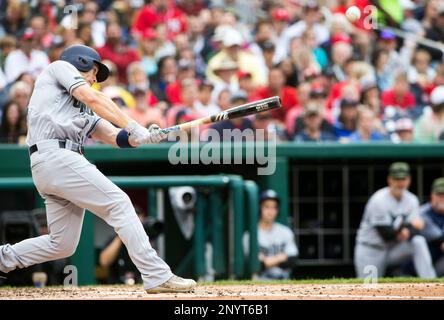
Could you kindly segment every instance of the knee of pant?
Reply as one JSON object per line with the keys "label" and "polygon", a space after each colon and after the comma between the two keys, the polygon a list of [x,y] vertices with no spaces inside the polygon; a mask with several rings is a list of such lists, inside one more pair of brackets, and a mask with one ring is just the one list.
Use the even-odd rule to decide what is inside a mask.
{"label": "knee of pant", "polygon": [[63,258],[72,256],[75,253],[77,245],[77,242],[73,241],[59,240],[51,239],[52,244],[55,250],[56,254],[58,258]]}
{"label": "knee of pant", "polygon": [[[131,201],[129,197],[124,193],[123,192],[120,196],[115,198],[114,207],[119,213],[119,216],[123,216],[129,214],[134,211],[134,209]],[[124,215],[123,213],[119,211],[123,211]]]}

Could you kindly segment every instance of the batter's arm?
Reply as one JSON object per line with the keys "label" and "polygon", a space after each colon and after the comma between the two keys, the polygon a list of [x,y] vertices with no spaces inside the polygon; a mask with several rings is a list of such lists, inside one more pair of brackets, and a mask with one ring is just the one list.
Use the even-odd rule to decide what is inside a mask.
{"label": "batter's arm", "polygon": [[[101,118],[103,119],[100,119],[94,132],[91,136],[94,140],[117,147],[116,138],[118,134],[120,131],[120,129],[115,127],[115,126],[105,119]],[[129,140],[130,145],[131,144],[131,140]],[[132,146],[136,147],[135,145]]]}
{"label": "batter's arm", "polygon": [[129,122],[133,121],[130,117],[121,110],[111,99],[101,92],[92,88],[86,84],[84,84],[74,89],[72,95],[78,100],[84,103],[95,113],[102,118],[107,120],[112,123],[121,128],[126,128]]}

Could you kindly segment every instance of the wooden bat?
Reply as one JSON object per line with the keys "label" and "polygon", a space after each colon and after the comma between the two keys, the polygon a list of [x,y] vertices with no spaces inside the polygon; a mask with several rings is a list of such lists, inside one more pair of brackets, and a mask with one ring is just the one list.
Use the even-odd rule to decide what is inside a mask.
{"label": "wooden bat", "polygon": [[177,125],[168,128],[160,129],[161,132],[167,134],[171,132],[189,129],[200,125],[213,123],[226,120],[239,118],[251,115],[276,109],[281,107],[281,101],[279,96],[273,97],[245,104],[226,110],[217,114],[187,122],[182,124]]}

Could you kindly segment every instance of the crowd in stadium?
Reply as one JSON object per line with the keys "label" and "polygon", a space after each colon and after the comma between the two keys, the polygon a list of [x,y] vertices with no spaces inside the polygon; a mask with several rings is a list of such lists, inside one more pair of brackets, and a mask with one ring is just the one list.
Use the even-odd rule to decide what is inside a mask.
{"label": "crowd in stadium", "polygon": [[[387,29],[374,30],[365,25],[365,15],[352,25],[343,14],[350,5],[356,5],[363,10],[371,2],[367,0],[275,0],[242,1],[238,0],[140,0],[98,1],[76,0],[72,2],[41,0],[30,1],[9,0],[0,2],[0,138],[3,143],[25,143],[27,104],[37,76],[48,64],[57,59],[64,48],[73,44],[83,44],[95,47],[110,70],[109,80],[96,86],[144,127],[154,123],[164,127],[187,121],[244,103],[277,95],[281,97],[283,107],[270,113],[214,125],[215,130],[249,128],[275,132],[281,141],[338,141],[343,143],[364,141],[421,142],[438,142],[444,138],[444,72],[443,53],[435,48],[422,46],[412,40],[403,40]],[[397,7],[403,17],[401,29],[437,41],[444,41],[444,2],[439,0],[399,0]]]}

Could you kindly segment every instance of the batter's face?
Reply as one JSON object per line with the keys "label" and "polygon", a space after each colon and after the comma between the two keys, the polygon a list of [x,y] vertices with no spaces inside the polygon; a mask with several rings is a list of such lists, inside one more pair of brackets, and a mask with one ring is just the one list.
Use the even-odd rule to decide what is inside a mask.
{"label": "batter's face", "polygon": [[80,72],[89,85],[91,86],[98,81],[96,77],[98,72],[98,68],[95,64],[92,69],[90,71],[86,72]]}
{"label": "batter's face", "polygon": [[270,200],[264,200],[261,205],[261,220],[264,222],[269,224],[274,223],[278,214],[279,207],[277,201],[272,199],[268,199]]}

